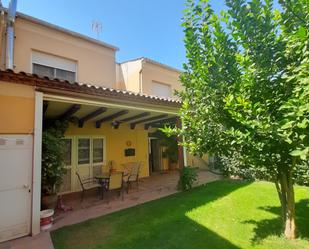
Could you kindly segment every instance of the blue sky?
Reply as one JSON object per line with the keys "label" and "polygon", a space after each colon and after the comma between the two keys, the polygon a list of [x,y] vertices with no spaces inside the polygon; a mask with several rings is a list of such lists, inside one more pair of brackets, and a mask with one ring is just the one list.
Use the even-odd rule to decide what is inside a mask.
{"label": "blue sky", "polygon": [[[103,24],[102,32],[99,39],[121,48],[117,53],[117,61],[120,62],[131,59],[144,56],[172,66],[181,69],[182,64],[185,60],[185,51],[183,41],[183,33],[181,25],[181,19],[184,6],[185,0],[90,0],[86,1],[76,0],[18,0],[17,10],[24,13],[71,30],[78,32],[91,37],[96,38],[97,34],[92,31],[91,25],[93,20],[98,20]],[[213,7],[217,12],[224,8],[224,0],[209,0]],[[3,5],[7,8],[9,0],[2,0]]]}

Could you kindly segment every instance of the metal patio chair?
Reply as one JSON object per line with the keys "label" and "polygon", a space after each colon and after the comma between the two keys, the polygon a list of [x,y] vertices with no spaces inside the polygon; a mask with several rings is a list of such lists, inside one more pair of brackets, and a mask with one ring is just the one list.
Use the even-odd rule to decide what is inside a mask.
{"label": "metal patio chair", "polygon": [[[139,184],[139,174],[141,163],[142,162],[133,162],[125,165],[123,166],[130,172],[125,176],[124,177],[124,181],[126,184],[126,190],[128,194],[129,190],[129,189],[132,185],[132,183],[136,183],[138,190]],[[130,166],[130,169],[128,169],[128,166]]]}
{"label": "metal patio chair", "polygon": [[104,191],[108,193],[109,193],[113,191],[117,191],[120,197],[121,194],[122,199],[123,201],[123,172],[112,172],[103,190],[104,193]]}
{"label": "metal patio chair", "polygon": [[91,190],[97,188],[99,195],[101,188],[102,190],[102,185],[98,183],[98,181],[94,178],[81,178],[78,172],[76,172],[76,174],[80,183],[82,189],[81,200],[82,201],[83,201],[85,192],[89,190]]}

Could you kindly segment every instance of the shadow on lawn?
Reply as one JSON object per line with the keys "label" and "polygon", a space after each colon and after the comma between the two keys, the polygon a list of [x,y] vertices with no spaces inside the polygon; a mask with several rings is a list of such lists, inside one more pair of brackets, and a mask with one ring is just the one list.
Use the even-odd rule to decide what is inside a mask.
{"label": "shadow on lawn", "polygon": [[[240,188],[247,186],[251,182],[241,182],[222,181],[218,182],[209,183],[205,186],[198,187],[189,192],[180,193],[167,197],[104,216],[75,225],[62,228],[51,233],[55,249],[106,248],[115,249],[126,248],[139,249],[146,248],[150,249],[155,248],[168,249],[175,248],[179,249],[196,248],[227,249],[240,249],[240,248],[218,234],[193,221],[185,216],[186,212],[221,198]],[[108,227],[109,228],[106,237],[104,230]],[[76,240],[77,236],[80,239]]]}
{"label": "shadow on lawn", "polygon": [[[244,223],[254,224],[256,226],[254,230],[255,235],[251,242],[256,243],[260,243],[264,239],[271,235],[279,236],[282,235],[283,230],[282,227],[281,211],[281,207],[277,206],[267,206],[265,207],[261,207],[262,210],[270,212],[277,215],[277,218],[273,219],[266,219],[258,222],[253,220],[249,220]],[[309,211],[309,199],[303,199],[295,204],[296,208],[296,217],[297,235],[302,238],[309,238],[309,215],[308,217]]]}

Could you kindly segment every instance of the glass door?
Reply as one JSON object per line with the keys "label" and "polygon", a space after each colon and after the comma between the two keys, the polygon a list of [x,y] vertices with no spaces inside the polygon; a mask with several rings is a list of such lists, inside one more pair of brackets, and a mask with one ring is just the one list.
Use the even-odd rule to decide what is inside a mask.
{"label": "glass door", "polygon": [[[78,137],[77,140],[77,166],[76,170],[79,174],[81,178],[82,179],[86,179],[92,177],[91,157],[91,152],[90,154],[91,148],[91,138],[89,137]],[[80,185],[78,182],[77,185],[80,189]]]}
{"label": "glass door", "polygon": [[72,192],[72,172],[73,168],[72,170],[73,161],[72,163],[73,155],[72,157],[73,145],[73,138],[67,137],[64,140],[64,146],[65,144],[64,152],[65,172],[63,177],[62,182],[60,189],[60,193]]}
{"label": "glass door", "polygon": [[92,162],[93,176],[100,175],[102,172],[102,166],[104,162],[104,155],[105,155],[104,151],[105,147],[104,142],[105,141],[103,137],[93,137],[92,140]]}

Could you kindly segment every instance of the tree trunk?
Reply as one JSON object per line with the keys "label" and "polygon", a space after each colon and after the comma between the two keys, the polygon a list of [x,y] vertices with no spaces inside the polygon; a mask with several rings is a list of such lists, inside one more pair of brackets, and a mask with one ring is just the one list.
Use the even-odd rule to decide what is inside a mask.
{"label": "tree trunk", "polygon": [[293,170],[290,169],[286,170],[280,170],[279,173],[276,183],[275,182],[280,201],[281,205],[282,213],[283,228],[285,237],[288,239],[295,239],[296,235],[295,212],[295,206],[294,189],[292,175],[292,171]]}

